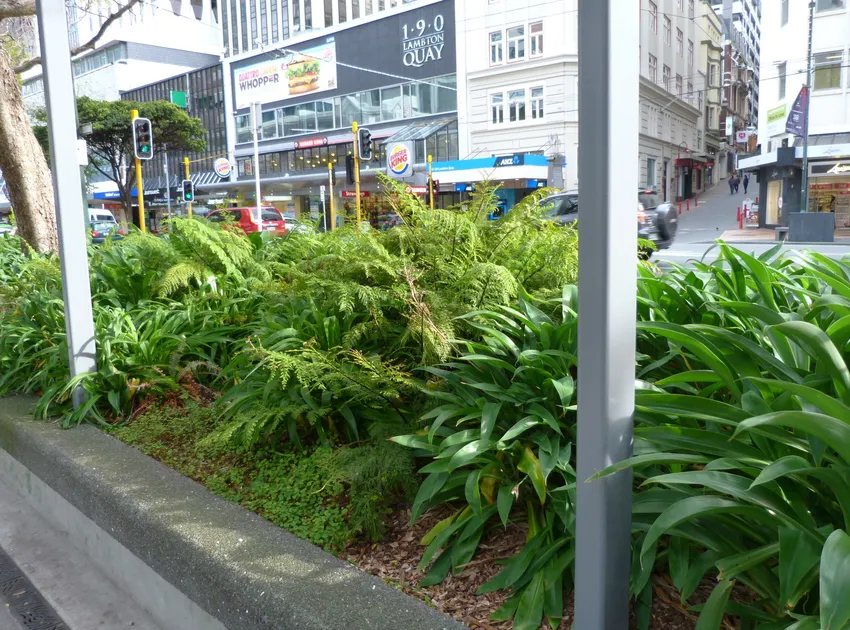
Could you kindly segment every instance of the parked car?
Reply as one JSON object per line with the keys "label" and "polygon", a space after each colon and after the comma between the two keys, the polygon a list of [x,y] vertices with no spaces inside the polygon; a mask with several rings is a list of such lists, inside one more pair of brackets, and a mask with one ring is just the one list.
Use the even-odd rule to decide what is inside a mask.
{"label": "parked car", "polygon": [[302,222],[298,219],[287,217],[284,218],[287,231],[288,232],[304,234],[309,234],[314,232],[314,228],[311,224]]}
{"label": "parked car", "polygon": [[261,207],[261,221],[257,221],[257,208],[244,208],[230,208],[219,210],[209,213],[208,220],[214,223],[221,223],[228,219],[228,214],[246,234],[262,231],[266,231],[278,234],[283,234],[287,233],[286,221],[279,211],[273,207]]}
{"label": "parked car", "polygon": [[15,227],[11,223],[4,221],[0,220],[0,236],[11,235],[15,234]]}
{"label": "parked car", "polygon": [[117,222],[95,222],[90,225],[91,236],[93,244],[99,244],[104,242],[108,239],[113,240],[120,240],[124,238],[124,231]]}
{"label": "parked car", "polygon": [[[666,249],[673,243],[678,225],[678,217],[675,206],[671,203],[662,201],[658,192],[652,189],[640,189],[638,193],[637,219],[638,225],[638,237],[651,241],[660,249]],[[579,196],[577,190],[570,190],[550,196],[541,201],[541,205],[548,208],[544,215],[545,219],[556,223],[578,227],[578,202]]]}
{"label": "parked car", "polygon": [[113,213],[109,210],[98,208],[89,208],[89,222],[91,225],[103,223],[109,223],[116,224],[117,222]]}

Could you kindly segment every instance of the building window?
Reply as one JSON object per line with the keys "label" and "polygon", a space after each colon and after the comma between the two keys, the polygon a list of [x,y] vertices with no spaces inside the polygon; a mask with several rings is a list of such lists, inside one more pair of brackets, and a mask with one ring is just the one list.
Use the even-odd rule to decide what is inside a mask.
{"label": "building window", "polygon": [[503,95],[500,93],[495,93],[491,95],[491,114],[492,124],[500,124],[504,122],[504,112]]}
{"label": "building window", "polygon": [[652,83],[657,83],[657,58],[651,54],[649,54],[649,78]]}
{"label": "building window", "polygon": [[352,19],[358,19],[360,16],[360,9],[359,0],[352,0]]}
{"label": "building window", "polygon": [[648,158],[646,161],[646,184],[648,188],[654,188],[656,185],[656,177],[657,173],[656,168],[656,160],[652,158]]}
{"label": "building window", "polygon": [[543,87],[533,87],[530,92],[530,97],[531,115],[532,119],[543,119],[544,115],[544,91]]}
{"label": "building window", "polygon": [[338,0],[338,8],[339,22],[340,24],[346,22],[346,0]]}
{"label": "building window", "polygon": [[662,79],[664,88],[669,91],[670,89],[670,67],[664,64],[662,72]]}
{"label": "building window", "polygon": [[278,7],[279,0],[272,0],[270,8],[271,30],[271,34],[272,42],[276,42],[279,41]]}
{"label": "building window", "polygon": [[688,43],[688,65],[693,67],[694,63],[694,45],[693,41],[689,40]]}
{"label": "building window", "polygon": [[667,46],[671,46],[672,28],[672,24],[670,18],[664,15],[664,42]]}
{"label": "building window", "polygon": [[693,101],[694,96],[694,92],[693,83],[689,82],[687,84],[687,92],[686,97],[689,102]]}
{"label": "building window", "polygon": [[268,34],[267,7],[267,2],[264,1],[260,3],[260,13],[261,35],[261,40],[264,46],[268,44]]}
{"label": "building window", "polygon": [[529,27],[530,33],[530,56],[533,57],[539,56],[543,54],[543,21],[531,23]]}
{"label": "building window", "polygon": [[787,63],[783,62],[777,66],[778,74],[778,82],[779,86],[778,91],[778,98],[783,100],[786,96],[787,70]]}
{"label": "building window", "polygon": [[717,80],[717,67],[714,63],[709,66],[709,87],[718,87]]}
{"label": "building window", "polygon": [[240,15],[241,23],[241,43],[242,51],[248,51],[251,47],[248,38],[248,8],[245,0],[240,0],[240,7],[241,11]]}
{"label": "building window", "polygon": [[789,18],[789,0],[782,0],[781,11],[781,26],[787,25]]}
{"label": "building window", "polygon": [[683,96],[682,87],[683,89],[683,77],[680,75],[676,75],[675,84],[676,91],[676,95],[681,99]]}
{"label": "building window", "polygon": [[688,14],[689,18],[693,19],[695,15],[695,1],[693,0],[688,0]]}
{"label": "building window", "polygon": [[842,9],[845,7],[845,0],[816,0],[816,11],[818,12]]}
{"label": "building window", "polygon": [[683,8],[683,0],[677,0],[677,9],[679,9],[681,11]]}
{"label": "building window", "polygon": [[503,61],[503,36],[501,31],[490,33],[490,65],[500,65]]}
{"label": "building window", "polygon": [[519,90],[513,90],[508,92],[508,96],[509,118],[510,122],[517,122],[524,121],[526,117],[526,109],[525,92],[524,88]]}
{"label": "building window", "polygon": [[649,25],[651,31],[657,33],[658,17],[658,12],[657,5],[650,1],[649,4]]}
{"label": "building window", "polygon": [[334,0],[324,0],[324,10],[325,28],[333,26],[333,6]]}
{"label": "building window", "polygon": [[257,20],[256,3],[252,0],[250,0],[250,15],[251,33],[251,37],[250,48],[258,47],[258,35]]}
{"label": "building window", "polygon": [[698,152],[702,152],[702,142],[703,134],[701,130],[697,130],[697,150]]}
{"label": "building window", "polygon": [[508,61],[517,61],[525,58],[525,26],[517,26],[507,30],[508,57]]}
{"label": "building window", "polygon": [[841,87],[841,68],[843,57],[843,51],[820,53],[814,55],[814,73],[813,90],[835,89]]}
{"label": "building window", "polygon": [[682,30],[677,28],[677,54],[682,57],[684,53],[684,36]]}

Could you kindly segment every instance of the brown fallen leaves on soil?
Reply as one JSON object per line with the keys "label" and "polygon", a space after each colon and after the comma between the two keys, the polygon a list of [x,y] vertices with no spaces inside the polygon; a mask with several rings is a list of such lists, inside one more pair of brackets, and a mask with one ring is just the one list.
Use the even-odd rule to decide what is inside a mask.
{"label": "brown fallen leaves on soil", "polygon": [[[478,587],[498,573],[502,568],[496,561],[514,556],[523,546],[527,533],[524,527],[512,524],[505,530],[496,530],[483,540],[475,557],[460,574],[448,576],[442,583],[429,587],[417,586],[426,573],[416,569],[425,548],[419,543],[423,537],[435,524],[450,515],[451,511],[447,506],[441,506],[425,515],[408,528],[410,509],[395,510],[388,523],[386,539],[378,543],[363,543],[350,547],[344,557],[362,570],[383,580],[392,586],[429,603],[439,610],[474,629],[492,630],[512,628],[512,622],[496,622],[488,619],[508,598],[507,591],[476,595]],[[695,630],[697,615],[679,603],[679,595],[668,576],[653,576],[653,602],[650,629],[655,630]],[[570,630],[573,616],[573,603],[571,595],[565,599],[564,618],[558,630]],[[714,584],[707,579],[690,601],[703,603],[710,594]],[[633,613],[629,630],[637,629]],[[724,628],[731,630],[737,626],[730,622]]]}

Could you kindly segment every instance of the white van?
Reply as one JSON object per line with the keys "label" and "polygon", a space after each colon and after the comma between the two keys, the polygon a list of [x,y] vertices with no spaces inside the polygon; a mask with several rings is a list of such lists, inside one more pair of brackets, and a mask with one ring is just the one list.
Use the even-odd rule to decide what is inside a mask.
{"label": "white van", "polygon": [[111,211],[99,208],[89,208],[89,224],[104,223],[118,223]]}

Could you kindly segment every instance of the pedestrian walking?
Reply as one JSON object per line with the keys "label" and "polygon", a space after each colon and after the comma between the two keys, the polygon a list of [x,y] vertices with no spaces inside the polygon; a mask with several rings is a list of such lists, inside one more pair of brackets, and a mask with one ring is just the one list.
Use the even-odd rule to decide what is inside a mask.
{"label": "pedestrian walking", "polygon": [[730,195],[734,195],[735,189],[735,187],[734,176],[730,176],[728,182],[730,190]]}
{"label": "pedestrian walking", "polygon": [[740,177],[736,174],[734,177],[734,188],[736,195],[739,191],[740,181]]}
{"label": "pedestrian walking", "polygon": [[748,186],[749,184],[749,175],[745,174],[742,182],[744,187],[744,191],[746,195],[747,193]]}

